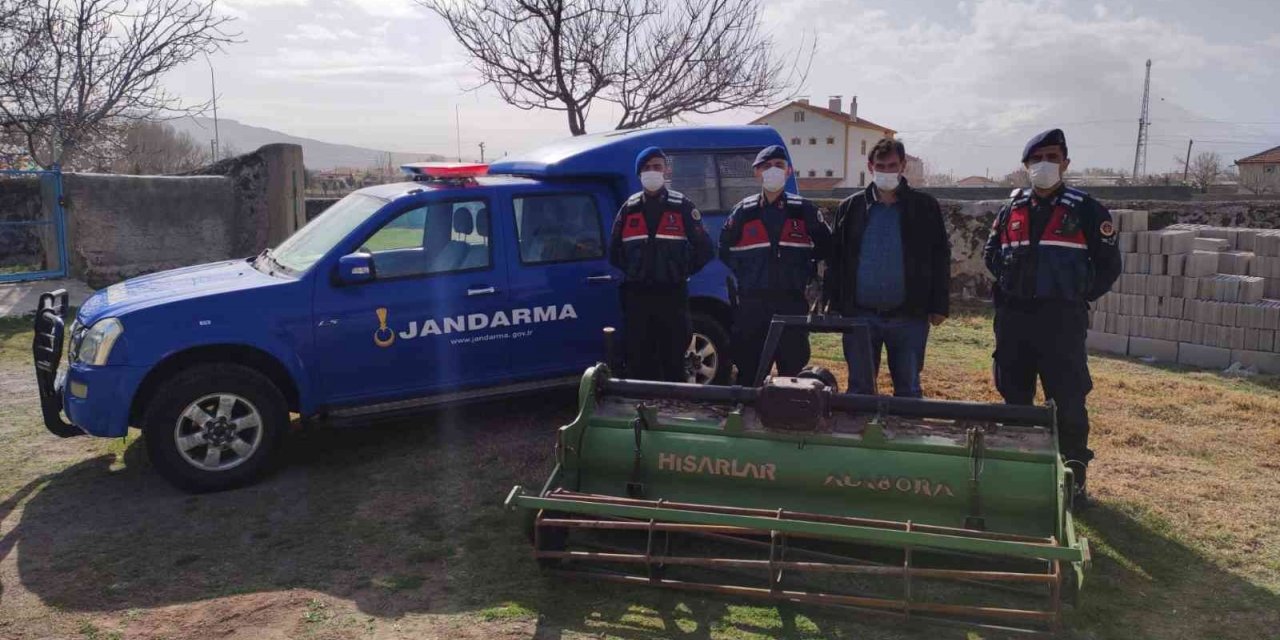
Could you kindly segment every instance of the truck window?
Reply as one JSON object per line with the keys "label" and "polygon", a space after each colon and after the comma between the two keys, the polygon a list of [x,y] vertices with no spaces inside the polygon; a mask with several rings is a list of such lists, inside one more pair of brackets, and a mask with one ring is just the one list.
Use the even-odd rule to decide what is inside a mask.
{"label": "truck window", "polygon": [[736,204],[748,195],[758,192],[760,188],[751,166],[755,156],[755,152],[745,153],[676,153],[671,155],[672,169],[672,188],[690,198],[703,213],[726,213]]}
{"label": "truck window", "polygon": [[377,278],[382,279],[437,274],[487,268],[492,264],[489,237],[489,212],[485,201],[465,201],[432,204],[405,212],[394,218],[370,236],[362,245],[362,249],[372,254]]}
{"label": "truck window", "polygon": [[307,270],[336,244],[346,238],[348,234],[384,205],[385,201],[354,192],[331,206],[318,217],[297,231],[274,250],[273,256],[278,263],[293,271],[300,272]]}
{"label": "truck window", "polygon": [[595,198],[588,194],[557,194],[513,198],[513,205],[521,263],[528,265],[598,259],[604,256],[603,231]]}

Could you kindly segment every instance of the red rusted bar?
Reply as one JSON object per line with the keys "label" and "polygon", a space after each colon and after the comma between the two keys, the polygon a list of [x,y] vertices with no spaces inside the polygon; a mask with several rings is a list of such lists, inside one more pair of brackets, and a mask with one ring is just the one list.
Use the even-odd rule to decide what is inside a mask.
{"label": "red rusted bar", "polygon": [[[588,560],[637,564],[648,563],[717,568],[726,567],[756,569],[765,567],[806,572],[825,572],[862,575],[904,575],[904,568],[899,566],[873,566],[793,561],[675,556],[646,556],[638,554],[583,551],[537,551],[536,556],[542,558],[572,560]],[[1050,574],[964,570],[917,568],[905,568],[905,574],[918,578],[1052,584],[1056,578]]]}

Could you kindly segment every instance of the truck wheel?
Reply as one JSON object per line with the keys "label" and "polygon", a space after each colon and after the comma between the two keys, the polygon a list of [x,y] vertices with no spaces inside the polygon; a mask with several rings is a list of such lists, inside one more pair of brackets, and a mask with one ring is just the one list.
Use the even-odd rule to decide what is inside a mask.
{"label": "truck wheel", "polygon": [[695,312],[690,315],[693,334],[686,360],[687,383],[723,385],[728,383],[731,371],[731,363],[728,350],[729,338],[726,329],[712,316],[702,313]]}
{"label": "truck wheel", "polygon": [[158,389],[145,410],[143,424],[146,445],[153,465],[165,479],[181,489],[191,492],[219,491],[250,483],[267,471],[277,456],[288,422],[288,409],[282,394],[269,379],[254,369],[234,364],[210,364],[196,366],[181,372]]}

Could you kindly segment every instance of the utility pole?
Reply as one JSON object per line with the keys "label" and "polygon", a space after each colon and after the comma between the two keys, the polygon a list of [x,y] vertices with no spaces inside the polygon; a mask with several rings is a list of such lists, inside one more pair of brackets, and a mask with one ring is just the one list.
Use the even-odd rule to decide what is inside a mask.
{"label": "utility pole", "polygon": [[485,142],[479,142],[478,144],[480,152],[480,162],[482,165],[485,161]]}
{"label": "utility pole", "polygon": [[206,53],[205,58],[210,71],[211,93],[215,136],[213,141],[211,162],[217,162],[220,143],[217,109],[217,97],[214,71],[210,59]]}
{"label": "utility pole", "polygon": [[1184,169],[1183,182],[1185,183],[1188,177],[1190,157],[1193,141],[1192,139],[1189,139],[1186,157],[1184,164]]}
{"label": "utility pole", "polygon": [[1137,139],[1133,169],[1133,176],[1136,181],[1140,175],[1145,173],[1147,141],[1149,122],[1148,112],[1149,108],[1149,94],[1151,66],[1152,62],[1149,58],[1146,62],[1146,72]]}

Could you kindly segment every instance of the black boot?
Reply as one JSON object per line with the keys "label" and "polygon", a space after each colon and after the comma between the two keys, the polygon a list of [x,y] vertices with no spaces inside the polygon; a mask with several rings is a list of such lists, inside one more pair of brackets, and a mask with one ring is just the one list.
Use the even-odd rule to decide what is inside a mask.
{"label": "black boot", "polygon": [[1074,480],[1073,495],[1070,505],[1072,512],[1082,511],[1090,507],[1091,501],[1086,490],[1087,464],[1076,460],[1070,460],[1065,462],[1065,466],[1072,471]]}

